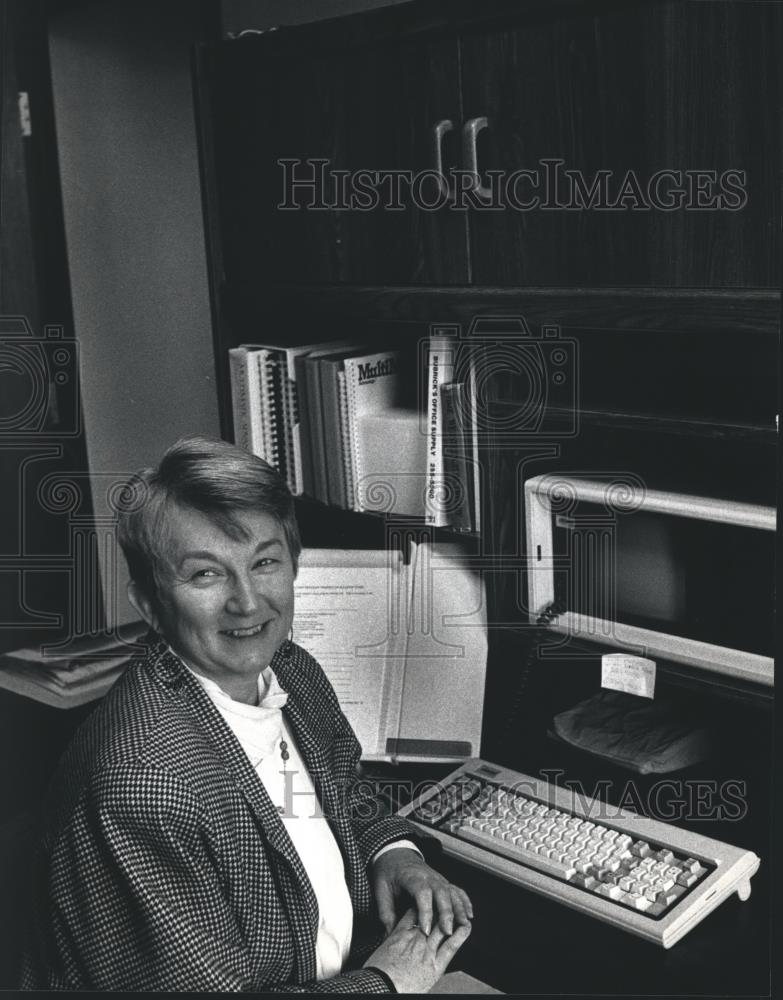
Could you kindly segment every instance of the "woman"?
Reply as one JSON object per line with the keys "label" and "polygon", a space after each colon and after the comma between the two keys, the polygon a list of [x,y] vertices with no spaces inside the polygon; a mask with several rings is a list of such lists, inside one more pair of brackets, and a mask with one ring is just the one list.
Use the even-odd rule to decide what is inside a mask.
{"label": "woman", "polygon": [[[404,821],[384,815],[355,772],[361,750],[324,674],[312,657],[290,641],[299,541],[291,497],[278,475],[265,462],[223,442],[194,438],[175,443],[156,469],[143,470],[131,483],[133,500],[120,522],[120,540],[130,571],[129,599],[151,629],[146,648],[77,734],[53,783],[36,889],[37,919],[24,967],[24,985],[34,988],[379,992],[424,992],[436,981],[469,933],[472,913],[468,897],[424,864]],[[376,911],[388,934],[379,945]]]}

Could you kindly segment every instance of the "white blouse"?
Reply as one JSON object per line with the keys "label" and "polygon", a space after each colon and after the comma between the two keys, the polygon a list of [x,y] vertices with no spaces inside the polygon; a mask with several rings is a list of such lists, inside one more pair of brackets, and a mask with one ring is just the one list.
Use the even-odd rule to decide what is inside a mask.
{"label": "white blouse", "polygon": [[[341,852],[327,821],[323,816],[313,783],[282,713],[288,695],[281,687],[270,666],[260,674],[258,682],[259,704],[254,706],[233,700],[215,681],[200,674],[185,664],[204,689],[238,740],[263,784],[272,802],[281,813],[281,819],[299,856],[317,900],[319,917],[316,945],[317,980],[339,975],[350,949],[353,926],[353,913]],[[411,841],[397,841],[379,851],[375,857],[391,849],[403,847],[417,849]],[[283,760],[281,742],[285,741],[288,760]]]}

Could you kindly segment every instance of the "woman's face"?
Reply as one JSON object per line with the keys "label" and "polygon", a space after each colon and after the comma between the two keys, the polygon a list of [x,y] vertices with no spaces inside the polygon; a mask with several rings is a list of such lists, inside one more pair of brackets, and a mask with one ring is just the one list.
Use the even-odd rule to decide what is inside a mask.
{"label": "woman's face", "polygon": [[247,538],[232,539],[207,517],[193,510],[180,509],[172,522],[169,541],[168,566],[160,575],[157,600],[154,605],[136,593],[134,602],[150,624],[163,634],[175,651],[195,670],[212,679],[235,700],[256,703],[258,677],[291,629],[294,605],[294,568],[282,527],[273,516],[260,513],[242,513],[236,517],[247,533]]}

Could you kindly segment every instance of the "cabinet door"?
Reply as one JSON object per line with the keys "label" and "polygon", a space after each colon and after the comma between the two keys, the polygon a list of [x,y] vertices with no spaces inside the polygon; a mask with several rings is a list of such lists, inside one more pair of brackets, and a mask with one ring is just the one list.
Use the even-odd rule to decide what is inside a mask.
{"label": "cabinet door", "polygon": [[377,195],[345,213],[351,280],[358,283],[394,285],[417,284],[465,284],[468,280],[466,216],[449,208],[446,193],[431,174],[436,163],[436,129],[440,134],[443,170],[460,165],[460,109],[458,44],[456,39],[413,39],[364,45],[355,50],[348,63],[346,111],[348,131],[346,156],[354,188],[361,174],[367,184],[376,176]]}
{"label": "cabinet door", "polygon": [[[330,171],[339,167],[344,130],[344,65],[336,50],[299,49],[270,37],[224,42],[202,54],[199,83],[206,107],[202,120],[206,171],[205,182],[222,260],[224,306],[231,317],[241,317],[246,322],[259,313],[264,285],[282,283],[336,283],[345,277],[340,231],[341,215],[329,206],[333,201],[328,179]],[[292,188],[291,181],[305,182]]]}
{"label": "cabinet door", "polygon": [[466,37],[461,44],[465,119],[486,115],[489,125],[478,136],[479,171],[499,170],[506,179],[523,168],[538,175],[517,175],[516,200],[501,211],[471,211],[472,280],[477,284],[574,285],[777,286],[780,266],[779,194],[781,77],[776,53],[782,37],[780,4],[687,1],[553,19]]}

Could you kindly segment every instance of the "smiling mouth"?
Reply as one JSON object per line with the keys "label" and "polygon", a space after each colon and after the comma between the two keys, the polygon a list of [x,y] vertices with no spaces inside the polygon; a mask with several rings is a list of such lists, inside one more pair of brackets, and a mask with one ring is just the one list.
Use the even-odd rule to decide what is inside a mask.
{"label": "smiling mouth", "polygon": [[264,623],[246,628],[240,629],[231,629],[221,630],[221,633],[230,637],[237,638],[246,638],[255,636],[261,633],[268,623],[264,621]]}

